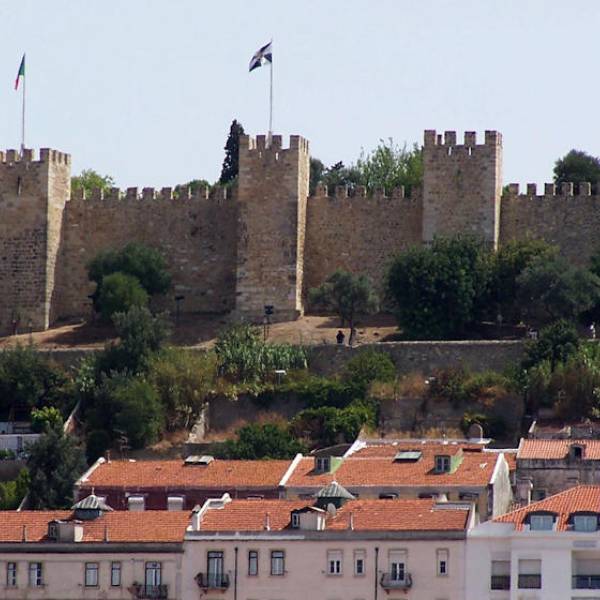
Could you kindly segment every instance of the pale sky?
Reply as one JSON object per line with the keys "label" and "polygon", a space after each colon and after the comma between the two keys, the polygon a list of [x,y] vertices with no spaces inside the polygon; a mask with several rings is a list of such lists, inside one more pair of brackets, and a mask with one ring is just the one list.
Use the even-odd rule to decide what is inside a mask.
{"label": "pale sky", "polygon": [[381,138],[393,137],[396,142],[421,142],[424,128],[462,131],[497,129],[504,135],[504,182],[550,182],[554,161],[573,147],[600,155],[598,107],[600,95],[600,3],[596,0],[384,0],[297,1],[85,0],[0,0],[0,29],[3,43],[0,58],[0,147],[15,148],[20,144],[21,95],[12,88],[22,53],[27,52],[27,147],[49,146],[72,154],[74,173],[88,167],[114,176],[119,186],[167,186],[198,178],[214,180],[219,176],[225,140],[231,120],[237,117],[250,134],[265,133],[268,125],[268,66],[248,74],[248,64],[253,52],[273,38],[275,94],[274,131],[286,135],[297,133],[310,139],[312,153],[329,165],[340,160],[350,164],[363,149],[373,149]]}

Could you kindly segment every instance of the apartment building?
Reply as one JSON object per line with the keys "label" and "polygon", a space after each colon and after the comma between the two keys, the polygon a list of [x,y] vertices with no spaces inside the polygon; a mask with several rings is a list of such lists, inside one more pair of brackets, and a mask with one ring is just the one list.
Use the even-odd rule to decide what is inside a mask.
{"label": "apartment building", "polygon": [[74,495],[77,500],[93,493],[104,498],[107,504],[116,510],[191,510],[197,505],[202,505],[206,500],[227,493],[236,498],[278,498],[280,494],[280,484],[291,465],[292,460],[227,460],[215,459],[211,456],[192,456],[179,460],[108,460],[100,457],[75,483]]}
{"label": "apartment building", "polygon": [[463,600],[465,591],[464,572],[465,539],[468,530],[475,522],[476,516],[471,504],[442,502],[431,499],[356,499],[338,483],[332,483],[319,491],[315,499],[248,500],[232,499],[226,495],[219,499],[210,500],[193,516],[191,529],[186,533],[183,569],[186,574],[183,587],[184,598],[215,598],[246,600],[261,598],[293,600],[379,600]]}
{"label": "apartment building", "polygon": [[600,440],[588,439],[521,439],[517,454],[517,475],[518,501],[526,505],[531,500],[536,501],[580,484],[600,484]]}
{"label": "apartment building", "polygon": [[343,456],[327,455],[326,450],[321,451],[310,457],[296,457],[283,486],[287,498],[310,498],[321,488],[335,480],[349,490],[355,497],[388,499],[399,498],[424,498],[439,497],[454,501],[475,502],[481,520],[505,513],[510,507],[513,499],[509,464],[503,452],[486,451],[486,443],[473,443],[463,440],[359,440]]}
{"label": "apartment building", "polygon": [[467,600],[595,600],[600,597],[600,486],[582,486],[574,487],[475,527],[468,532],[466,561],[467,573]]}
{"label": "apartment building", "polygon": [[7,600],[34,600],[51,599],[70,600],[91,599],[180,600],[182,596],[183,539],[189,522],[189,513],[164,511],[142,512],[114,511],[96,496],[92,495],[75,504],[72,510],[52,511],[0,511],[0,597]]}

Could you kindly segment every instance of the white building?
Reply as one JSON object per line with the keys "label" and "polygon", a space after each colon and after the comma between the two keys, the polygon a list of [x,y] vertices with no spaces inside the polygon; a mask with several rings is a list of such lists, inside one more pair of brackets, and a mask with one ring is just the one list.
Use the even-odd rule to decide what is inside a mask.
{"label": "white building", "polygon": [[466,560],[467,600],[600,600],[600,486],[578,486],[474,527],[468,534]]}

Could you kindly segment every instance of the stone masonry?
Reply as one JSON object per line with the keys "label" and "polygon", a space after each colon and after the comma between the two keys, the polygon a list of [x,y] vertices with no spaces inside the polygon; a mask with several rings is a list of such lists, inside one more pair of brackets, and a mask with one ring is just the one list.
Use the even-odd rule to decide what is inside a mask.
{"label": "stone masonry", "polygon": [[549,183],[540,196],[532,183],[522,195],[515,184],[502,196],[502,135],[487,130],[480,145],[474,132],[466,132],[460,145],[455,132],[448,131],[442,136],[428,129],[424,142],[424,182],[408,198],[400,188],[388,197],[380,191],[368,196],[363,188],[327,190],[320,185],[314,197],[308,197],[309,167],[308,141],[293,135],[285,149],[281,136],[242,137],[240,141],[240,170],[237,188],[197,191],[193,196],[185,189],[175,198],[171,189],[131,188],[124,192],[114,189],[105,195],[96,190],[89,198],[70,194],[70,156],[44,148],[36,161],[32,150],[0,152],[0,333],[9,333],[15,320],[24,328],[43,329],[61,319],[89,316],[92,285],[87,278],[86,264],[101,250],[120,247],[133,240],[153,245],[163,252],[174,280],[173,292],[159,301],[163,308],[174,309],[177,295],[184,313],[233,313],[234,317],[261,321],[265,305],[274,305],[274,320],[292,319],[302,314],[307,290],[320,284],[338,267],[369,275],[381,289],[386,267],[393,255],[412,245],[430,242],[436,235],[477,234],[494,247],[513,239],[537,238],[558,245],[565,256],[577,264],[585,264],[597,246],[600,227],[600,196],[592,196],[588,185],[580,185],[576,196],[570,183],[557,190]]}

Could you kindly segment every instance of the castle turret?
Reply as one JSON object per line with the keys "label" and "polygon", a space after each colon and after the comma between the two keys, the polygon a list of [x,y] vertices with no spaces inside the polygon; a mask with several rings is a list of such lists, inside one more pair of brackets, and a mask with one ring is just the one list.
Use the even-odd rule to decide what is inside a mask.
{"label": "castle turret", "polygon": [[26,149],[22,153],[12,150],[0,153],[0,332],[9,332],[16,322],[21,328],[46,329],[52,319],[51,308],[54,291],[55,270],[60,241],[63,212],[70,188],[70,156],[50,149],[41,149],[39,160],[35,160],[34,151]]}
{"label": "castle turret", "polygon": [[303,313],[302,294],[305,230],[306,226],[306,200],[308,195],[309,165],[308,141],[299,136],[291,136],[289,148],[283,150],[281,136],[273,136],[269,145],[265,136],[250,137],[243,135],[240,139],[238,193],[239,210],[238,223],[238,248],[236,274],[236,316],[257,320],[264,314],[265,306],[273,306],[275,320],[287,320],[296,318]]}
{"label": "castle turret", "polygon": [[498,243],[500,222],[500,201],[502,189],[502,135],[496,131],[485,131],[484,144],[477,144],[475,132],[464,132],[464,144],[457,144],[456,131],[446,131],[443,137],[434,130],[426,130],[424,144],[423,221],[423,241],[428,244],[437,236],[444,236],[462,233],[476,235],[496,248]]}

